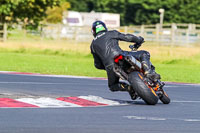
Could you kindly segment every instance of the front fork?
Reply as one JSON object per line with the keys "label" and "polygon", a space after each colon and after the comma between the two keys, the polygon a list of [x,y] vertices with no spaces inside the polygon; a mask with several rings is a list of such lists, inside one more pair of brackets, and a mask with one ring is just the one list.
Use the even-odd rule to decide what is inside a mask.
{"label": "front fork", "polygon": [[161,80],[157,80],[157,82],[152,82],[151,80],[147,79],[146,78],[147,81],[145,82],[147,82],[149,86],[151,86],[156,93],[159,97],[160,99],[164,94],[165,93],[163,89],[163,88],[165,84],[166,83],[159,81]]}

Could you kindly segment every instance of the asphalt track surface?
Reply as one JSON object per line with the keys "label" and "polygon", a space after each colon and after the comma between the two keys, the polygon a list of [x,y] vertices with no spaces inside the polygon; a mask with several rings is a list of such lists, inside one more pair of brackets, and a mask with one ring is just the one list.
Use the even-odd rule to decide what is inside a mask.
{"label": "asphalt track surface", "polygon": [[80,78],[41,76],[26,75],[6,74],[0,74],[0,98],[5,97],[14,98],[35,96],[33,97],[46,97],[79,96],[86,96],[90,95],[121,101],[126,101],[131,103],[127,105],[96,107],[66,108],[0,108],[0,133],[170,133],[200,133],[200,85],[190,84],[185,84],[167,83],[165,89],[172,101],[169,105],[165,105],[160,102],[154,106],[145,105],[143,101],[139,100],[131,102],[128,93],[122,92],[110,92],[107,86],[107,81],[105,80]]}

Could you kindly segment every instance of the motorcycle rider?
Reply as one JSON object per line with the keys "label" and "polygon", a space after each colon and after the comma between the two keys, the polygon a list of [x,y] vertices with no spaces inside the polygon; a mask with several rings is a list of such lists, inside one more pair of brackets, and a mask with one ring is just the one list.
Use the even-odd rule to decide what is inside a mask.
{"label": "motorcycle rider", "polygon": [[146,76],[152,78],[153,80],[160,79],[160,75],[154,72],[154,68],[151,63],[150,60],[150,56],[149,52],[142,50],[133,52],[123,51],[119,46],[118,40],[119,41],[133,42],[137,48],[141,46],[141,45],[144,41],[144,38],[140,36],[138,37],[131,34],[124,34],[117,31],[116,30],[108,31],[106,26],[104,22],[100,21],[95,21],[92,25],[92,31],[94,38],[92,42],[90,47],[94,60],[94,64],[97,69],[99,69],[106,70],[108,79],[108,85],[111,91],[128,91],[130,95],[133,100],[136,99],[135,93],[133,89],[127,84],[119,81],[119,78],[115,73],[113,69],[114,65],[114,58],[119,55],[125,52],[127,53],[131,53],[131,55],[142,62],[142,67]]}

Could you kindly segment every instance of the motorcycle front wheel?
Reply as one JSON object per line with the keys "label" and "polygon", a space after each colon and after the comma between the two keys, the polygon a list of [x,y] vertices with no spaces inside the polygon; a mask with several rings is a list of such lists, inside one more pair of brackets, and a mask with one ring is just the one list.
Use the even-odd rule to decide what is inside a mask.
{"label": "motorcycle front wheel", "polygon": [[160,97],[160,101],[161,100],[163,104],[169,104],[170,103],[170,99],[166,93],[166,92],[163,91],[163,95]]}
{"label": "motorcycle front wheel", "polygon": [[143,78],[143,74],[137,71],[133,71],[135,72],[131,72],[128,76],[128,80],[131,85],[135,91],[139,96],[140,97],[144,100],[146,104],[150,105],[154,105],[157,104],[159,98],[158,97],[154,90],[146,84],[143,80],[144,76]]}

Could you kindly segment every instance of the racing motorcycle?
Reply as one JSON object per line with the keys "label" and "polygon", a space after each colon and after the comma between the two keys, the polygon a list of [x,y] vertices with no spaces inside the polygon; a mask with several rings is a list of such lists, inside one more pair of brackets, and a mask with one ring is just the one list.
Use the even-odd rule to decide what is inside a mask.
{"label": "racing motorcycle", "polygon": [[[157,104],[159,99],[164,104],[168,104],[170,103],[170,99],[167,94],[163,89],[165,83],[160,81],[161,80],[156,80],[156,81],[146,77],[144,74],[144,71],[143,71],[141,62],[131,55],[131,53],[131,52],[135,51],[139,48],[137,45],[133,44],[134,45],[129,45],[129,48],[132,50],[127,52],[130,53],[130,54],[124,53],[114,58],[114,72],[123,80],[128,81],[128,82],[133,90],[130,90],[134,92],[131,97],[132,97],[133,100],[140,98],[144,100],[146,104],[153,105]],[[152,64],[152,71],[155,71],[155,68]]]}

